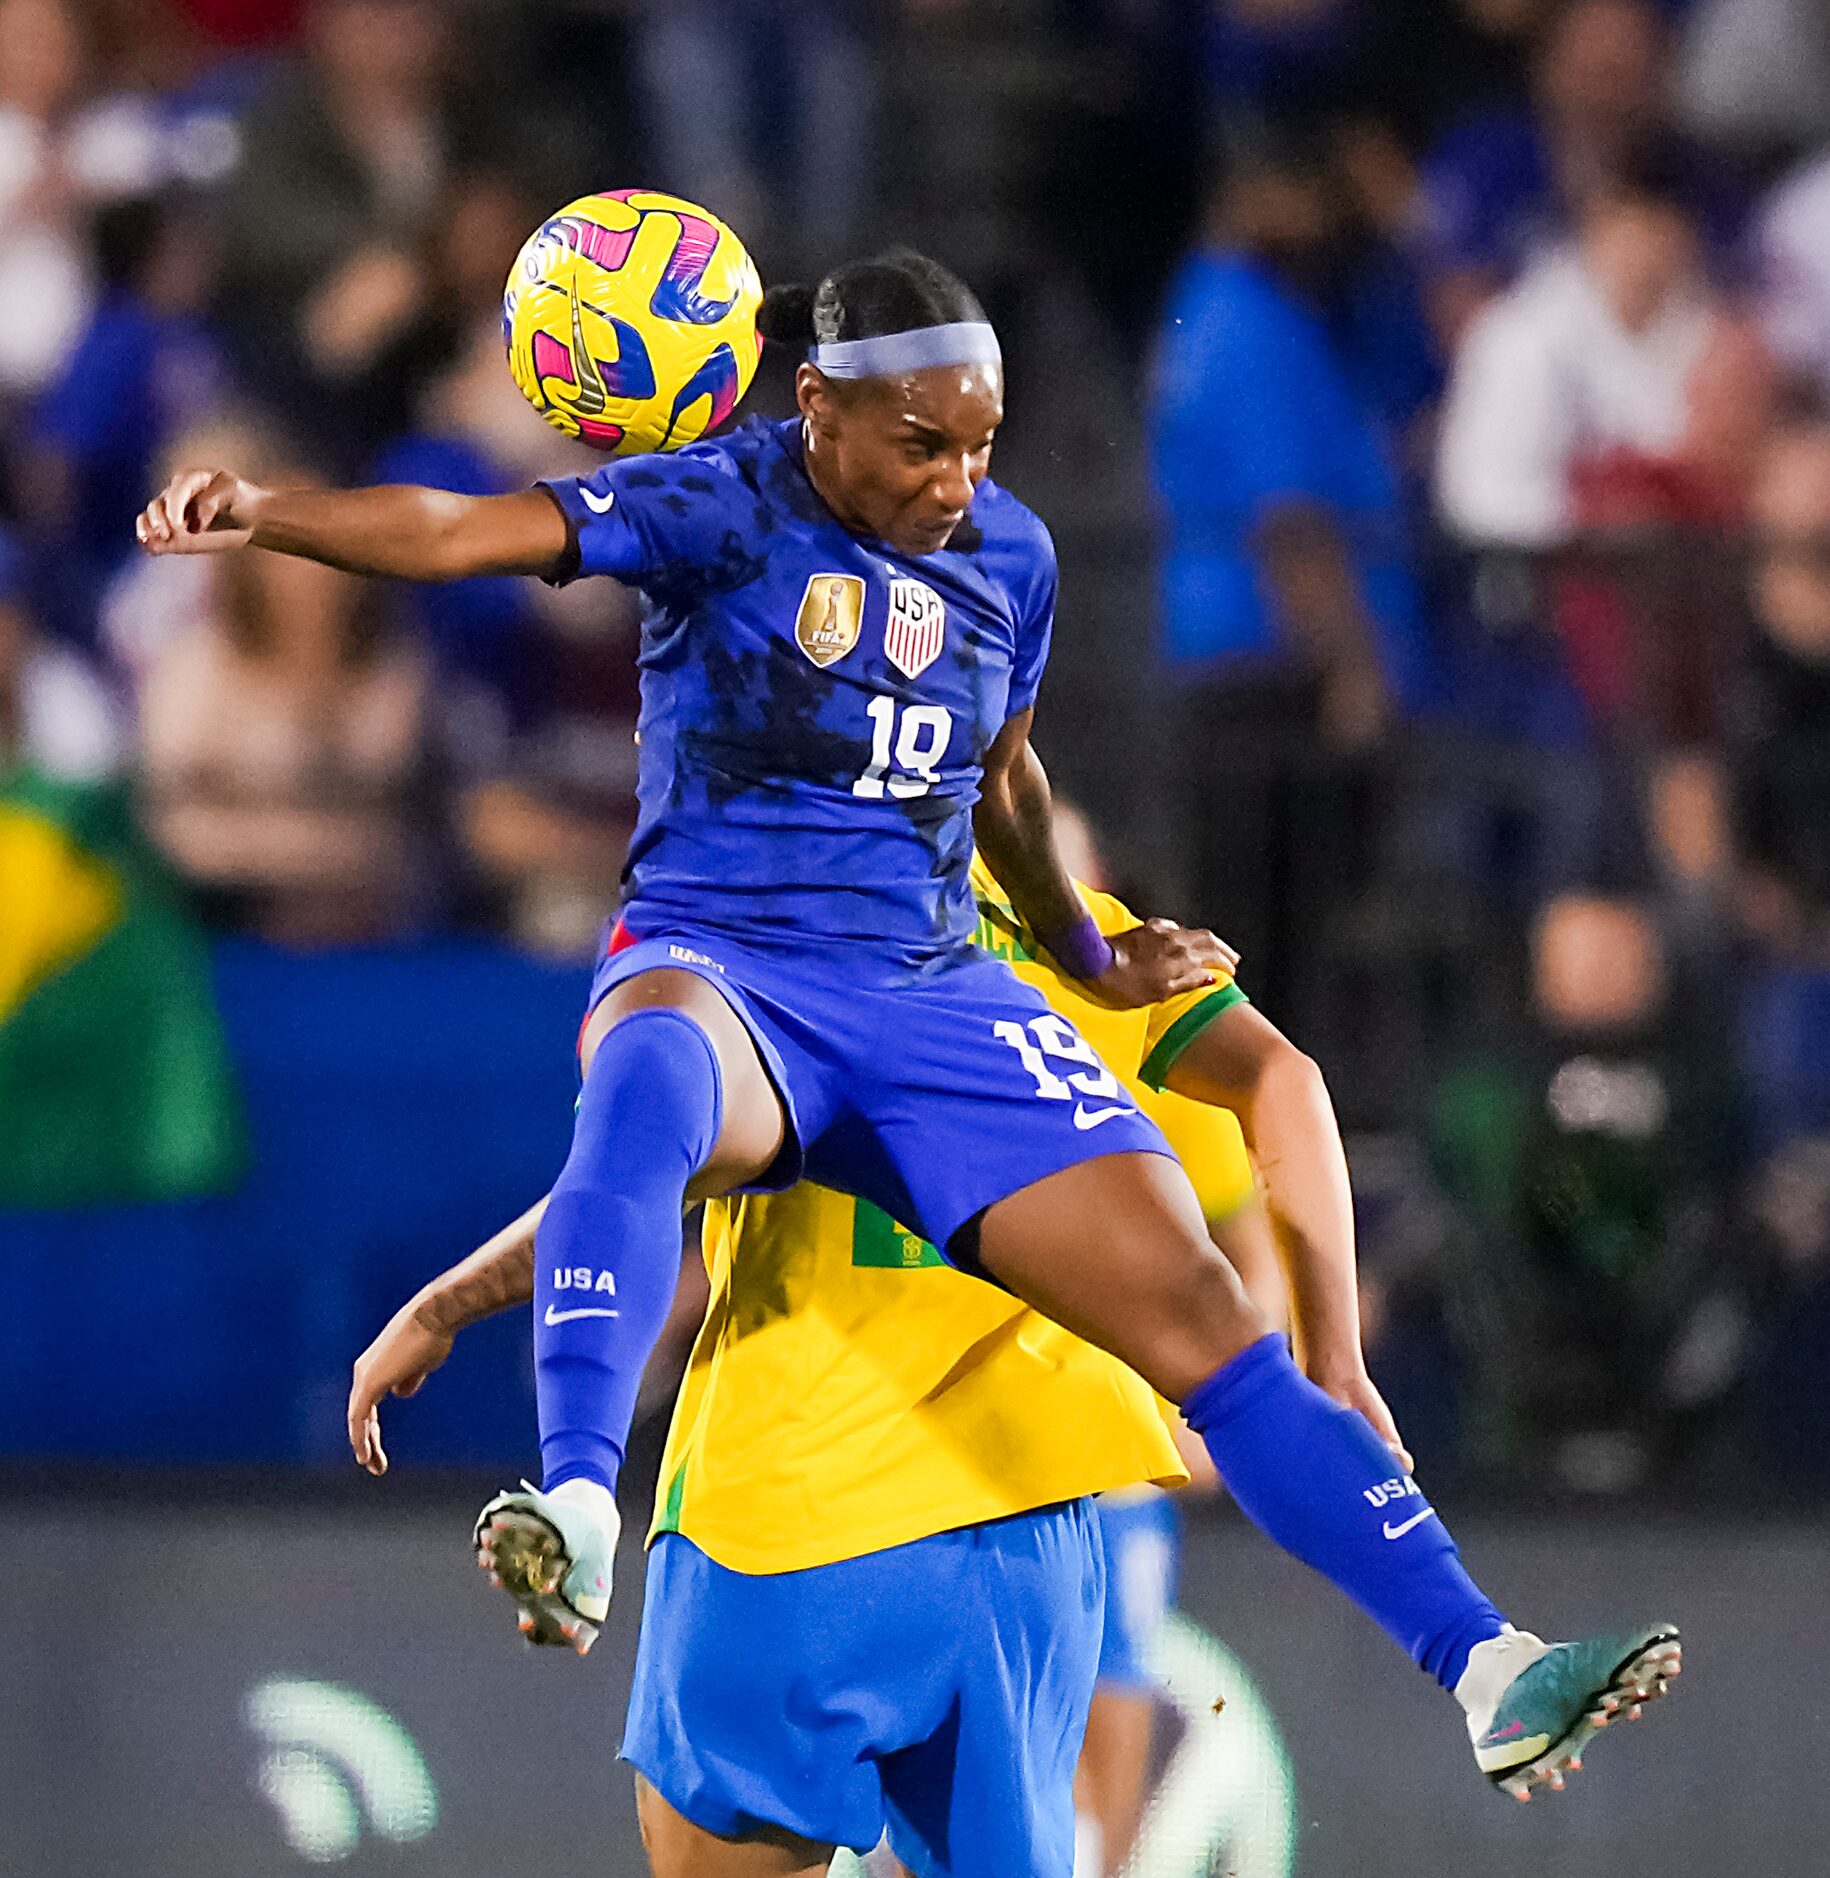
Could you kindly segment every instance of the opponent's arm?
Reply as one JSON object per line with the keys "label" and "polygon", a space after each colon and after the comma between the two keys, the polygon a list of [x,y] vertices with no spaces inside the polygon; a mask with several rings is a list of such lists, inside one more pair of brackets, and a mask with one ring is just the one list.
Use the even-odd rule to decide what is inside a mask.
{"label": "opponent's arm", "polygon": [[357,574],[436,582],[486,575],[553,575],[559,571],[568,551],[568,526],[556,502],[537,489],[480,498],[405,484],[344,491],[265,488],[221,470],[197,469],[178,473],[136,519],[136,536],[154,554],[215,552],[251,545],[315,560]]}
{"label": "opponent's arm", "polygon": [[411,1397],[449,1354],[457,1332],[482,1319],[528,1301],[534,1293],[534,1235],[548,1205],[545,1197],[461,1262],[429,1282],[402,1307],[356,1361],[347,1411],[348,1436],[357,1462],[377,1477],[389,1466],[379,1434],[379,1404],[388,1395]]}
{"label": "opponent's arm", "polygon": [[1361,1411],[1409,1468],[1410,1463],[1390,1413],[1367,1374],[1361,1342],[1352,1194],[1338,1122],[1320,1068],[1253,1007],[1240,1002],[1200,1030],[1176,1059],[1165,1080],[1168,1089],[1202,1102],[1231,1109],[1237,1115],[1258,1169],[1270,1222],[1290,1287],[1298,1353],[1308,1374],[1334,1398]]}
{"label": "opponent's arm", "polygon": [[1216,970],[1230,969],[1237,959],[1210,932],[1183,928],[1168,920],[1152,920],[1129,931],[1100,937],[1057,849],[1052,822],[1052,797],[1046,773],[1028,738],[1033,713],[1026,710],[1007,721],[985,758],[980,798],[974,813],[974,838],[994,876],[1010,896],[1015,909],[1062,968],[1115,1008],[1133,1008],[1201,987]]}

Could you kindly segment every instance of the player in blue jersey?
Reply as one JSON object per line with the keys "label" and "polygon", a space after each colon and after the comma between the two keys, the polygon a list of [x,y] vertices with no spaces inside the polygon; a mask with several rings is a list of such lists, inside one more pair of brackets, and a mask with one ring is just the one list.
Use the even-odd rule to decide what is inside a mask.
{"label": "player in blue jersey", "polygon": [[643,590],[640,822],[629,854],[624,947],[607,956],[595,980],[574,1141],[537,1236],[535,1348],[544,1485],[492,1501],[482,1531],[503,1582],[525,1608],[564,1602],[581,1645],[607,1607],[618,1473],[641,1369],[674,1294],[683,1205],[698,1196],[810,1180],[867,1199],[975,1271],[1118,1356],[1181,1407],[1238,1503],[1277,1543],[1331,1578],[1463,1704],[1480,1767],[1518,1795],[1561,1778],[1609,1707],[1656,1693],[1677,1665],[1676,1631],[1658,1622],[1585,1644],[1552,1646],[1512,1630],[1467,1574],[1441,1521],[1394,1455],[1397,1434],[1361,1363],[1351,1291],[1311,1301],[1305,1375],[1210,1247],[1199,1207],[1167,1144],[1070,1025],[971,942],[976,918],[966,876],[974,841],[1044,947],[1101,1000],[1130,1007],[1199,986],[1224,956],[1214,937],[1155,920],[1107,940],[1085,912],[1053,841],[1046,780],[1028,738],[1054,614],[1055,558],[1043,524],[986,474],[1004,399],[998,340],[969,291],[931,260],[898,253],[851,265],[766,309],[770,337],[805,343],[796,419],[510,495],[480,498],[402,487],[336,492],[264,490],[220,469],[181,472],[140,516],[139,537],[155,553],[261,547],[399,579],[608,574]]}

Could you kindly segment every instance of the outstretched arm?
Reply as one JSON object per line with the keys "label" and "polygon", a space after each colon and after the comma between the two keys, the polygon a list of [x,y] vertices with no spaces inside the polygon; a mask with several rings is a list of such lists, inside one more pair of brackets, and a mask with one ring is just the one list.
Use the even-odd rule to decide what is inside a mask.
{"label": "outstretched arm", "polygon": [[136,538],[153,554],[215,552],[250,545],[307,558],[357,574],[437,582],[494,574],[556,575],[569,551],[567,522],[554,500],[538,489],[477,498],[408,484],[343,491],[265,488],[218,469],[180,471],[136,519]]}
{"label": "outstretched arm", "polygon": [[387,1395],[410,1397],[449,1354],[457,1333],[477,1321],[528,1301],[534,1293],[534,1235],[548,1205],[545,1197],[460,1263],[433,1279],[401,1307],[355,1364],[347,1414],[348,1435],[357,1462],[377,1477],[389,1466],[379,1437],[379,1406]]}
{"label": "outstretched arm", "polygon": [[1132,1008],[1201,987],[1216,970],[1230,969],[1237,959],[1210,932],[1183,928],[1168,920],[1152,920],[1125,933],[1100,936],[1059,854],[1052,823],[1052,796],[1045,770],[1027,739],[1033,713],[1025,711],[1007,721],[986,756],[980,798],[974,814],[974,837],[985,860],[1019,914],[1060,966],[1096,996],[1118,1008]]}
{"label": "outstretched arm", "polygon": [[1165,1085],[1178,1094],[1235,1111],[1256,1163],[1274,1236],[1289,1281],[1299,1356],[1312,1379],[1338,1400],[1360,1410],[1408,1467],[1410,1463],[1389,1411],[1367,1375],[1361,1343],[1353,1206],[1347,1163],[1335,1112],[1319,1066],[1250,1005],[1241,1002],[1201,1029],[1176,1059]]}

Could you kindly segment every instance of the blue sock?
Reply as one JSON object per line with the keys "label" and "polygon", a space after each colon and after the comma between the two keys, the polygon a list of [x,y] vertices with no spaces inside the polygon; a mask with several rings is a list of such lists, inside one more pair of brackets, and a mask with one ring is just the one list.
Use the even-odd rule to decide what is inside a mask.
{"label": "blue sock", "polygon": [[1443,1524],[1362,1415],[1339,1406],[1299,1372],[1281,1338],[1272,1334],[1251,1345],[1199,1386],[1181,1406],[1235,1500],[1250,1519],[1282,1548],[1333,1581],[1447,1690],[1455,1688],[1474,1645],[1502,1633],[1506,1621],[1468,1575]]}
{"label": "blue sock", "polygon": [[720,1124],[721,1081],[713,1045],[699,1026],[679,1011],[644,1009],[618,1022],[601,1041],[585,1078],[570,1152],[536,1233],[534,1346],[544,1488],[581,1476],[615,1489],[645,1363],[671,1308],[680,1271],[685,1187],[713,1150]]}

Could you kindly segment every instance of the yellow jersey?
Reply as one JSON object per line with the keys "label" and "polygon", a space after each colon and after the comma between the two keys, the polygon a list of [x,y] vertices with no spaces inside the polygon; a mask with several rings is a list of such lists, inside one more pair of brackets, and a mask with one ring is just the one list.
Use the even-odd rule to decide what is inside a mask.
{"label": "yellow jersey", "polygon": [[[787,1192],[714,1202],[706,1208],[702,1245],[712,1293],[673,1414],[652,1534],[677,1530],[727,1569],[754,1574],[804,1569],[1141,1481],[1175,1486],[1187,1480],[1156,1395],[1132,1370],[990,1285],[946,1266],[937,1249],[866,1202],[805,1182]],[[1251,1173],[1235,1121],[1173,1096],[1152,1097],[1178,1054],[1205,1025],[1244,996],[1229,978],[1147,1009],[1116,1012],[1093,1002],[1054,968],[982,865],[974,863],[981,943],[1073,1023],[1160,1120],[1166,1110],[1212,1218],[1232,1209],[1250,1192]],[[1081,889],[1102,932],[1124,931],[1138,922],[1116,898]]]}

